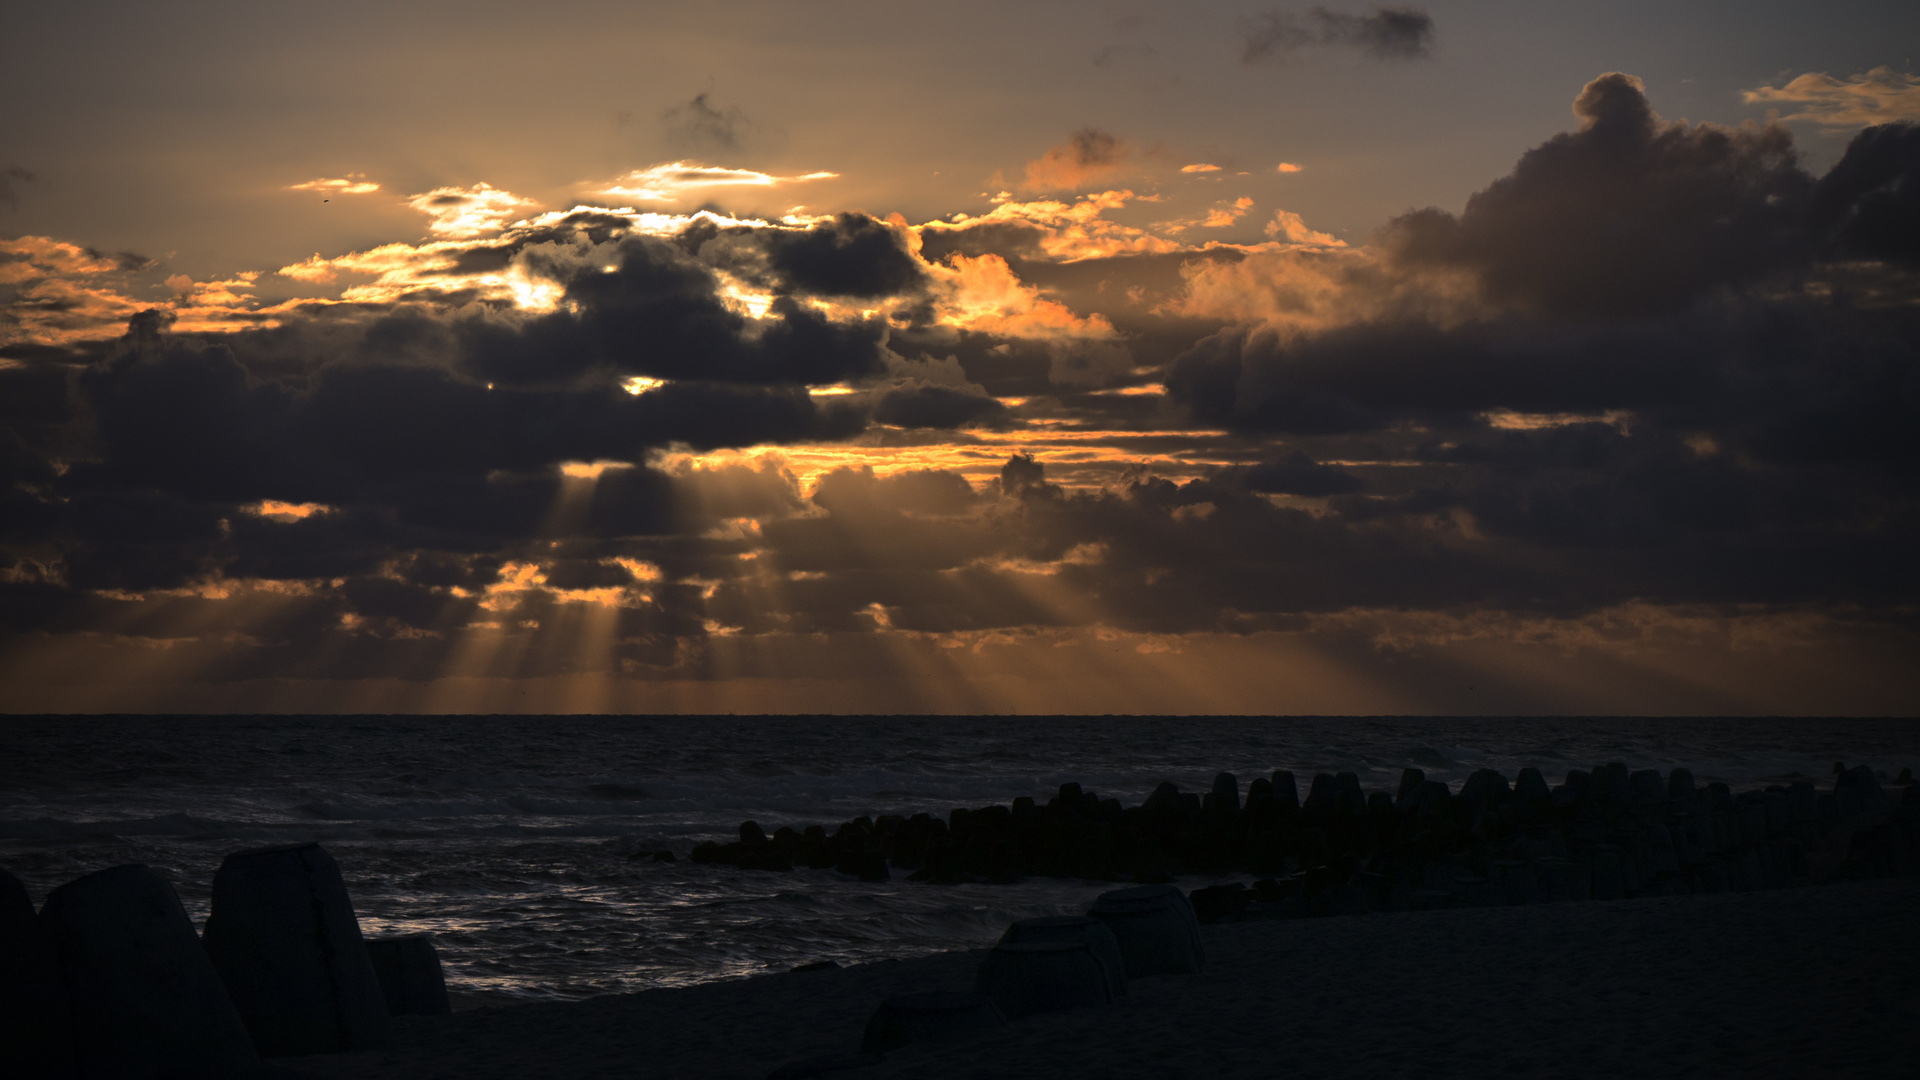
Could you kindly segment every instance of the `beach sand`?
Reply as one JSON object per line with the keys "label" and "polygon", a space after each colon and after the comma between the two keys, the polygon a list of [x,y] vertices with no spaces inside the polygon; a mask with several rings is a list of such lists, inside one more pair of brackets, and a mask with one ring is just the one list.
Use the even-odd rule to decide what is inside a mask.
{"label": "beach sand", "polygon": [[[1899,879],[1758,892],[1223,924],[1202,928],[1209,964],[1203,973],[1134,980],[1123,1003],[1029,1017],[998,1033],[959,1043],[908,1045],[870,1066],[825,1074],[837,1080],[1033,1077],[1566,1077],[1771,1076],[1920,1077],[1920,880]],[[886,996],[929,990],[970,990],[981,951],[818,971],[796,972],[566,1003],[479,1009],[439,1018],[401,1017],[395,1050],[286,1060],[283,1064],[313,1076],[348,1078],[759,1078],[793,1059],[857,1051],[866,1020]]]}

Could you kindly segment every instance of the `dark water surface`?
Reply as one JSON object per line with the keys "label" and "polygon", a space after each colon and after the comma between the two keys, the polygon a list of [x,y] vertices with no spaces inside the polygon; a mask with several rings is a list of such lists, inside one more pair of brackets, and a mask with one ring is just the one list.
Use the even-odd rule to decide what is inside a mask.
{"label": "dark water surface", "polygon": [[[250,846],[322,840],[344,870],[365,930],[435,932],[458,1005],[517,998],[561,998],[710,980],[829,958],[845,963],[990,944],[1012,918],[1074,911],[1109,884],[1052,881],[944,887],[902,881],[867,885],[826,870],[779,874],[690,865],[685,854],[699,840],[733,838],[738,823],[832,826],[858,814],[933,812],[1051,794],[1066,780],[1134,805],[1162,780],[1203,791],[1220,770],[1247,780],[1285,767],[1306,781],[1317,772],[1357,771],[1366,789],[1390,789],[1408,764],[1456,785],[1475,769],[1538,767],[1553,784],[1569,770],[1619,760],[1634,769],[1689,766],[1699,782],[1726,781],[1737,790],[1804,775],[1826,786],[1836,760],[1893,773],[1920,765],[1920,722],[1894,719],[953,718],[236,717],[0,717],[0,863],[24,880],[37,904],[53,886],[94,869],[141,861],[171,877],[195,920],[205,917],[209,883],[224,854]],[[671,847],[678,862],[629,861],[630,852]]]}

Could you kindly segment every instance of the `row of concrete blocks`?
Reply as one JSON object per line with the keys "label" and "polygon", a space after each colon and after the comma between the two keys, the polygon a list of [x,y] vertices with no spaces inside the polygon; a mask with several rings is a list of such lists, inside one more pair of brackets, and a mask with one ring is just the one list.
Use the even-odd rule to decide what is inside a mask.
{"label": "row of concrete blocks", "polygon": [[90,874],[52,890],[37,916],[20,880],[0,870],[0,983],[0,1077],[126,1080],[272,1075],[263,1058],[373,1049],[393,1044],[392,1014],[449,1012],[443,975],[431,937],[421,935],[366,941],[362,935],[337,864],[318,844],[304,844],[229,855],[217,873],[204,935],[197,934],[171,883],[143,865],[125,865]]}
{"label": "row of concrete blocks", "polygon": [[1621,843],[1591,843],[1574,858],[1541,852],[1566,851],[1565,844],[1530,844],[1528,855],[1494,859],[1481,874],[1458,861],[1382,874],[1362,870],[1343,883],[1314,893],[1305,888],[1307,873],[1256,881],[1251,889],[1239,883],[1202,887],[1190,895],[1201,922],[1246,919],[1283,919],[1461,907],[1505,906],[1783,888],[1820,883],[1832,878],[1832,864],[1822,873],[1820,861],[1849,867],[1855,876],[1874,878],[1920,874],[1920,836],[1907,816],[1889,816],[1854,820],[1856,828],[1832,830],[1828,840],[1848,842],[1808,852],[1779,837],[1695,858],[1677,858],[1673,845],[1658,844],[1644,836]]}
{"label": "row of concrete blocks", "polygon": [[770,1080],[800,1080],[873,1064],[888,1052],[912,1042],[950,1041],[984,1034],[1007,1026],[1009,1020],[1076,1007],[1107,1005],[1128,996],[1128,980],[1165,974],[1199,972],[1204,964],[1204,952],[1193,907],[1178,888],[1162,885],[1114,890],[1098,897],[1084,916],[1034,918],[1014,922],[979,966],[974,993],[924,993],[899,996],[883,1001],[867,1024],[859,1054],[826,1056],[790,1063],[772,1072]]}

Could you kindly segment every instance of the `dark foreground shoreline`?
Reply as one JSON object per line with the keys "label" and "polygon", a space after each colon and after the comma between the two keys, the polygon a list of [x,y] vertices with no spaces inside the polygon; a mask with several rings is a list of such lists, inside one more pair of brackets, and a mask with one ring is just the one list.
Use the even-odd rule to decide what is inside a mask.
{"label": "dark foreground shoreline", "polygon": [[[1920,1075],[1920,880],[1906,878],[1738,893],[1368,914],[1357,917],[1227,923],[1202,928],[1209,964],[1202,973],[1135,980],[1124,1002],[1024,1018],[1004,1032],[962,1043],[907,1045],[874,1065],[826,1074],[835,1080],[1059,1077],[1663,1077],[1700,1076],[1901,1077]],[[394,1050],[285,1060],[284,1064],[319,1078],[537,1080],[541,1078],[760,1078],[791,1060],[856,1051],[866,1019],[885,996],[928,990],[969,989],[983,950],[831,970],[795,972],[560,1004],[531,1004],[401,1020]]]}

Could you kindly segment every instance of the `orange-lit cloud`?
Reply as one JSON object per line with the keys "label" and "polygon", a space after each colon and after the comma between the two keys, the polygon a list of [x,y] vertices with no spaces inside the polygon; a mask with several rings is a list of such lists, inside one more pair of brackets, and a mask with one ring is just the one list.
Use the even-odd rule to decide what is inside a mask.
{"label": "orange-lit cloud", "polygon": [[345,178],[329,179],[317,179],[298,184],[289,185],[288,190],[321,192],[331,195],[358,195],[374,193],[380,189],[380,184],[366,180],[363,173],[349,173]]}
{"label": "orange-lit cloud", "polygon": [[231,329],[271,321],[272,313],[259,311],[250,290],[259,273],[247,272],[225,279],[197,283],[185,275],[174,275],[164,282],[172,296],[164,298],[128,293],[137,287],[128,275],[152,268],[153,261],[128,253],[112,257],[69,243],[35,235],[0,241],[0,285],[16,288],[0,316],[0,343],[21,340],[58,344],[118,334],[133,314],[151,307],[168,308],[178,329]]}
{"label": "orange-lit cloud", "polygon": [[1297,173],[1302,171],[1302,166],[1287,162],[1282,162],[1278,164],[1276,171],[1284,174]]}
{"label": "orange-lit cloud", "polygon": [[51,277],[35,281],[12,298],[0,320],[0,343],[24,341],[46,344],[61,344],[115,334],[123,330],[129,317],[152,305],[126,296],[111,287],[89,285],[63,278]]}
{"label": "orange-lit cloud", "polygon": [[0,238],[0,284],[12,284],[52,275],[90,275],[108,272],[117,269],[117,263],[101,253],[70,243],[42,236],[28,235],[12,239]]}
{"label": "orange-lit cloud", "polygon": [[1299,329],[1313,329],[1360,320],[1381,310],[1373,298],[1379,295],[1370,286],[1377,269],[1369,256],[1321,249],[1282,249],[1254,252],[1238,262],[1193,262],[1182,269],[1186,291],[1168,307],[1169,313],[1241,323],[1257,322]]}
{"label": "orange-lit cloud", "polygon": [[644,202],[676,202],[688,194],[718,188],[771,188],[776,186],[838,178],[838,173],[822,171],[790,176],[781,176],[752,170],[721,167],[689,161],[676,161],[631,172],[613,184],[593,191],[600,196]]}
{"label": "orange-lit cloud", "polygon": [[1346,243],[1330,234],[1311,229],[1298,213],[1280,210],[1264,229],[1268,236],[1292,244],[1322,247],[1345,247]]}
{"label": "orange-lit cloud", "polygon": [[1204,217],[1178,220],[1160,223],[1155,226],[1168,233],[1177,233],[1192,228],[1224,228],[1235,224],[1249,212],[1255,203],[1251,197],[1243,196],[1229,203],[1223,202],[1208,210]]}
{"label": "orange-lit cloud", "polygon": [[1779,118],[1785,121],[1806,121],[1833,127],[1857,127],[1906,121],[1920,121],[1920,75],[1893,72],[1889,67],[1883,66],[1842,79],[1818,72],[1804,73],[1780,87],[1763,86],[1741,93],[1747,104],[1799,109]]}
{"label": "orange-lit cloud", "polygon": [[988,214],[974,216],[955,214],[952,222],[932,221],[918,228],[925,230],[963,229],[1002,223],[1020,223],[1040,229],[1040,247],[1052,258],[1069,261],[1124,254],[1178,251],[1181,245],[1138,228],[1107,220],[1103,214],[1123,207],[1138,198],[1132,190],[1111,190],[1087,195],[1071,203],[1058,200],[1002,201]]}
{"label": "orange-lit cloud", "polygon": [[434,235],[449,239],[467,239],[498,231],[523,210],[537,205],[534,200],[524,198],[482,182],[467,188],[447,186],[411,196],[406,205],[429,216],[428,231]]}
{"label": "orange-lit cloud", "polygon": [[1630,431],[1633,424],[1633,414],[1625,410],[1609,410],[1599,413],[1526,413],[1509,410],[1495,410],[1479,414],[1479,419],[1498,430],[1529,431],[1584,424],[1604,424],[1625,432]]}
{"label": "orange-lit cloud", "polygon": [[308,518],[333,512],[333,508],[325,504],[315,503],[294,503],[269,499],[243,507],[241,511],[264,518],[286,522],[304,520]]}
{"label": "orange-lit cloud", "polygon": [[1129,171],[1135,151],[1131,144],[1099,129],[1087,128],[1078,132],[1066,142],[1050,149],[1044,155],[1026,164],[1023,188],[1029,191],[1072,190],[1103,182]]}
{"label": "orange-lit cloud", "polygon": [[1079,317],[1064,305],[1040,296],[1038,290],[1020,281],[1001,255],[988,254],[973,258],[957,254],[946,264],[932,267],[937,280],[943,287],[942,322],[947,325],[1000,335],[1033,338],[1113,338],[1114,330],[1103,316]]}
{"label": "orange-lit cloud", "polygon": [[[425,240],[317,252],[277,273],[167,266],[38,236],[0,241],[0,336],[50,345],[101,338],[85,350],[6,349],[0,390],[48,400],[10,412],[15,498],[48,524],[0,553],[0,584],[64,594],[56,622],[13,633],[0,655],[7,704],[55,666],[69,686],[219,672],[224,685],[313,672],[363,693],[383,678],[425,703],[456,678],[499,688],[590,677],[552,702],[743,701],[774,681],[833,680],[937,708],[1281,708],[1486,711],[1480,698],[1435,696],[1420,680],[1544,689],[1508,704],[1618,702],[1735,703],[1779,704],[1757,688],[1781,655],[1845,664],[1869,641],[1892,672],[1911,668],[1910,597],[1900,592],[1913,491],[1897,464],[1910,406],[1848,361],[1878,329],[1818,290],[1831,268],[1803,257],[1755,291],[1807,329],[1806,348],[1767,348],[1717,330],[1722,313],[1753,312],[1743,276],[1628,318],[1484,300],[1484,268],[1344,242],[1250,196],[1210,206],[1222,168],[1188,165],[1186,218],[1145,226],[1152,194],[1001,198],[982,216],[929,221],[638,213],[639,198],[767,190],[813,179],[675,163],[596,205],[549,211],[483,184],[414,196],[434,224]],[[1603,286],[1667,264],[1663,239],[1688,222],[1630,201],[1618,209],[1630,258],[1591,271]],[[1534,184],[1552,222],[1590,222],[1590,170],[1529,170],[1470,205]],[[1549,269],[1592,266],[1562,251],[1569,229],[1520,227],[1502,238]],[[1649,117],[1617,76],[1582,95],[1590,119]],[[1103,163],[1057,150],[1049,184],[1148,158],[1122,145]],[[1792,194],[1809,182],[1784,153],[1735,165]],[[1711,204],[1768,220],[1765,190],[1707,185]],[[1879,674],[1877,702],[1912,703],[1915,677]],[[1206,230],[1258,227],[1266,243],[1201,243]],[[1473,240],[1480,212],[1419,220]],[[1692,181],[1694,164],[1662,159],[1653,179]],[[1864,686],[1839,666],[1801,685]],[[1822,506],[1804,499],[1808,476],[1833,477]],[[1804,386],[1837,390],[1809,417]],[[1739,254],[1709,229],[1699,251]]]}

